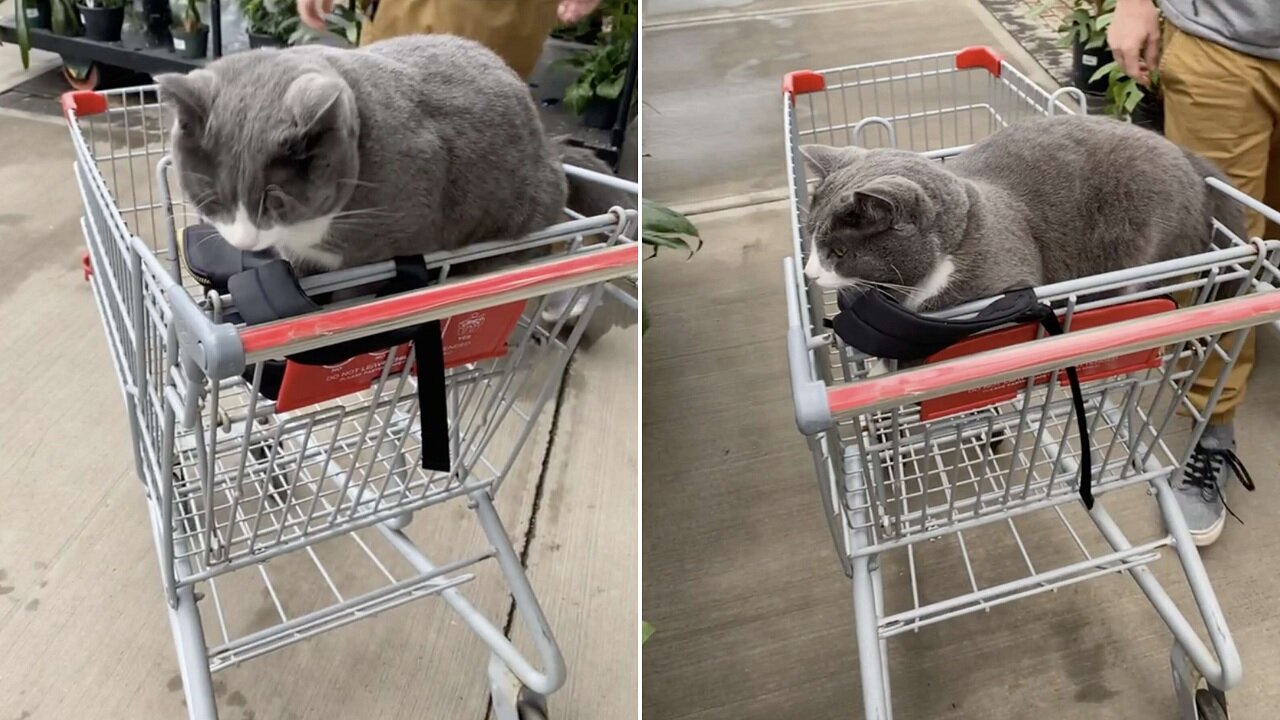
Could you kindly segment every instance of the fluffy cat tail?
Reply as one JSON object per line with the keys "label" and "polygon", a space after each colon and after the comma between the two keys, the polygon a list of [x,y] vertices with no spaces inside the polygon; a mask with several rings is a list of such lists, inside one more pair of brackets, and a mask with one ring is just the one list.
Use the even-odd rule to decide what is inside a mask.
{"label": "fluffy cat tail", "polygon": [[[628,209],[634,209],[635,203],[631,195],[623,191],[570,175],[567,179],[568,183],[568,193],[567,206],[576,212],[588,217],[607,213],[612,207],[619,206]],[[608,175],[614,175],[613,169],[596,155],[592,150],[572,144],[569,136],[558,136],[551,139],[561,162]]]}

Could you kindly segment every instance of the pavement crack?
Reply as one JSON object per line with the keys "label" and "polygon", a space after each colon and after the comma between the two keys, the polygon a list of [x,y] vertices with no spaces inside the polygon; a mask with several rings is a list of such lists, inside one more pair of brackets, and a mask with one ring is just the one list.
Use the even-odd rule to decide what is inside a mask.
{"label": "pavement crack", "polygon": [[[521,538],[519,557],[522,568],[527,571],[529,554],[536,535],[537,522],[544,495],[553,455],[556,446],[557,434],[570,376],[576,355],[569,356],[561,375],[554,402],[548,437],[534,490],[534,495],[527,528]],[[504,636],[511,639],[517,612],[514,596],[510,597],[503,629]],[[483,720],[493,719],[492,698],[484,711]]]}

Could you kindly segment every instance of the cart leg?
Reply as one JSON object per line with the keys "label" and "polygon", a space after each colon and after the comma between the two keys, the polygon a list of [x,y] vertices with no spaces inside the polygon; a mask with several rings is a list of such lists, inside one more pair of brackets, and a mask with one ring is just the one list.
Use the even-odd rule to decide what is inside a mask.
{"label": "cart leg", "polygon": [[866,720],[890,720],[891,716],[887,694],[887,668],[884,662],[886,656],[879,637],[878,628],[879,616],[874,587],[876,581],[873,576],[879,572],[877,559],[861,556],[853,559],[853,590],[856,634],[858,646],[860,671]]}
{"label": "cart leg", "polygon": [[[885,712],[886,717],[892,718],[892,697],[890,685],[890,677],[888,661],[888,638],[880,638],[880,658],[881,662]],[[882,574],[877,556],[871,564],[872,572],[872,584],[877,620],[884,615],[884,600]]]}
{"label": "cart leg", "polygon": [[218,718],[202,625],[192,586],[177,588],[177,605],[169,608],[170,622],[178,657],[180,673],[188,708],[188,717],[192,720],[214,720]]}
{"label": "cart leg", "polygon": [[488,670],[490,689],[494,720],[519,720],[517,702],[521,684],[502,660],[497,655],[491,655]]}

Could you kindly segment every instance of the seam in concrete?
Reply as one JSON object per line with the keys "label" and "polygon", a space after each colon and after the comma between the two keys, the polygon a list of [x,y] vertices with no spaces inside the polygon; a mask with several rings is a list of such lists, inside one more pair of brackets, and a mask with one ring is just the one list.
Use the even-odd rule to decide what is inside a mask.
{"label": "seam in concrete", "polygon": [[785,187],[773,189],[704,200],[675,205],[670,208],[688,217],[738,209],[758,205],[764,205],[789,200],[789,190]]}
{"label": "seam in concrete", "polygon": [[11,117],[17,119],[42,122],[48,124],[65,125],[66,121],[62,118],[10,108],[0,108],[0,117]]}
{"label": "seam in concrete", "polygon": [[[537,521],[544,495],[556,440],[570,375],[576,353],[568,359],[560,379],[555,398],[548,438],[535,487],[528,525],[523,535],[519,555],[521,566],[528,572],[528,559],[536,532]],[[514,597],[509,602],[503,630],[505,636],[510,640],[514,626],[516,611]],[[492,720],[492,697],[486,694],[489,701],[484,710],[481,720]]]}
{"label": "seam in concrete", "polygon": [[643,28],[644,32],[674,28],[686,28],[753,20],[792,17],[861,8],[906,4],[922,0],[846,0],[841,2],[804,5],[795,7],[740,13],[719,13],[707,15],[682,16],[666,20],[643,20]]}

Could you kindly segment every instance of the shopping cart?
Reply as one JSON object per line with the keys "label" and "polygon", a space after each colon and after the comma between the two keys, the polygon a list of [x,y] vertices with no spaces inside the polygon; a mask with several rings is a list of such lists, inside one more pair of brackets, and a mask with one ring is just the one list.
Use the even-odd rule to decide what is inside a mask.
{"label": "shopping cart", "polygon": [[[171,117],[149,88],[67,94],[62,100],[76,153],[75,173],[84,202],[85,263],[130,420],[135,465],[145,491],[190,718],[217,718],[211,673],[419,598],[439,595],[491,650],[488,674],[497,718],[545,718],[545,697],[565,682],[564,660],[492,500],[518,460],[597,307],[608,294],[634,306],[636,211],[619,208],[599,217],[575,217],[517,242],[481,244],[456,254],[423,258],[439,281],[431,287],[257,325],[235,324],[236,297],[202,288],[181,263],[179,238],[198,218],[178,191],[167,150]],[[283,385],[266,393],[267,376],[283,357],[424,324],[440,321],[444,370],[439,383],[449,458],[440,471],[423,469],[428,415],[420,412],[416,361],[404,344],[324,365],[286,364]],[[541,670],[508,640],[509,619],[489,620],[461,591],[483,567],[495,564],[510,591],[516,614],[528,625]],[[476,519],[483,536],[473,551],[430,559],[403,530],[417,512],[436,524],[458,525],[457,539],[469,536],[457,517]],[[302,278],[308,296],[376,285],[397,275],[391,261]],[[467,273],[468,265],[540,247],[546,259],[499,272]],[[583,171],[582,176],[636,193],[634,185]]]}
{"label": "shopping cart", "polygon": [[[988,48],[786,75],[783,86],[794,252],[785,262],[790,372],[797,422],[811,449],[825,513],[845,571],[852,579],[863,698],[867,718],[892,717],[887,638],[963,615],[1105,575],[1129,574],[1174,634],[1172,662],[1178,708],[1183,719],[1226,717],[1226,692],[1242,677],[1240,658],[1170,485],[1183,466],[1209,418],[1187,400],[1187,390],[1212,354],[1223,360],[1208,406],[1214,406],[1246,334],[1229,332],[1280,318],[1280,294],[1275,289],[1278,242],[1237,238],[1218,222],[1227,249],[1035,289],[1036,296],[1056,308],[1067,333],[1035,340],[1038,328],[1023,326],[992,331],[1004,338],[923,366],[900,370],[895,362],[867,356],[841,342],[822,322],[836,313],[836,294],[808,283],[800,270],[810,249],[804,230],[810,186],[798,147],[808,143],[907,148],[943,162],[976,141],[1022,117],[1078,111],[1085,100],[1074,88],[1047,93]],[[1107,510],[1128,487],[1154,495],[1162,521],[1148,540],[1132,541]],[[1185,574],[1208,635],[1208,647],[1147,567],[1170,547]],[[1215,179],[1211,189],[1275,221],[1280,215]],[[1090,511],[1079,499],[1082,455],[1089,459],[1095,501]],[[1084,410],[1080,424],[1065,376],[1067,367],[1078,368]],[[938,314],[946,318],[971,317],[988,302],[978,301]],[[1000,565],[979,567],[981,544],[1002,550]],[[904,578],[902,587],[885,586],[884,575]],[[956,581],[940,589],[939,571]]]}

